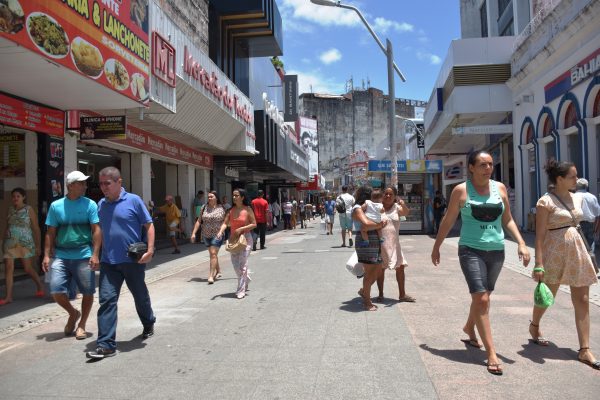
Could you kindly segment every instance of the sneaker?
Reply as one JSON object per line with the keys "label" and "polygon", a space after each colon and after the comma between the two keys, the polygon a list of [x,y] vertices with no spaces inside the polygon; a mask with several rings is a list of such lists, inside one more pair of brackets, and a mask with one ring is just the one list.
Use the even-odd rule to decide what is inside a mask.
{"label": "sneaker", "polygon": [[111,357],[116,355],[116,350],[113,349],[109,349],[101,347],[97,347],[96,350],[86,352],[86,357],[92,359],[102,359],[107,357]]}
{"label": "sneaker", "polygon": [[154,334],[154,324],[144,327],[142,335],[143,338],[146,339],[152,337]]}
{"label": "sneaker", "polygon": [[245,297],[245,293],[239,293],[236,295],[237,299],[243,299]]}
{"label": "sneaker", "polygon": [[353,247],[353,239],[351,238],[349,238],[349,247]]}

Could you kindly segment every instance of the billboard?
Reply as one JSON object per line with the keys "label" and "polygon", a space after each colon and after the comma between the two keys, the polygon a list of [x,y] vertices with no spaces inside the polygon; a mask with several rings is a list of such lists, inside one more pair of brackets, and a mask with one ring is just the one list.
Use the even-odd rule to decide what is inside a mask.
{"label": "billboard", "polygon": [[319,174],[318,155],[318,137],[317,120],[312,118],[300,117],[298,121],[298,129],[296,129],[300,140],[300,144],[302,148],[308,156],[309,176],[313,176]]}

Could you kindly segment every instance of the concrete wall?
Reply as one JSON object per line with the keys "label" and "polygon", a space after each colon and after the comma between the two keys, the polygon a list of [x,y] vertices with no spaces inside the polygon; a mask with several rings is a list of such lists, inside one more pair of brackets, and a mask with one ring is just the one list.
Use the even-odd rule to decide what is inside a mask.
{"label": "concrete wall", "polygon": [[476,38],[481,37],[480,9],[484,0],[460,0],[461,35],[461,39],[470,38]]}
{"label": "concrete wall", "polygon": [[[384,96],[381,90],[371,88],[367,90],[356,90],[345,96],[323,96],[308,94],[304,94],[300,101],[300,114],[307,117],[316,116],[318,123],[319,169],[324,171],[332,168],[335,160],[349,155],[360,150],[365,150],[371,155],[375,155],[377,145],[388,138],[388,121],[387,96]],[[406,118],[414,118],[414,106],[396,102],[396,114]]]}
{"label": "concrete wall", "polygon": [[208,0],[155,0],[159,5],[178,27],[191,38],[195,45],[208,55]]}

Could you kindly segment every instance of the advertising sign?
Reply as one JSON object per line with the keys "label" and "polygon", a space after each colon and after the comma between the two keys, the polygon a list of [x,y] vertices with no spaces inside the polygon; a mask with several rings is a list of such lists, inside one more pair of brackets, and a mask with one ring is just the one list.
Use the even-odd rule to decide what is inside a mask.
{"label": "advertising sign", "polygon": [[42,165],[40,169],[40,182],[43,182],[43,187],[40,188],[40,198],[47,206],[53,201],[63,197],[65,192],[63,187],[64,177],[64,143],[63,138],[57,138],[49,136],[42,136],[40,145],[41,153],[40,153]]}
{"label": "advertising sign", "polygon": [[105,0],[101,1],[81,0],[11,0],[2,2],[2,19],[4,23],[0,23],[0,35],[24,47],[107,87],[139,102],[145,102],[148,98],[149,89],[148,82],[150,51],[148,36],[148,0]]}
{"label": "advertising sign", "polygon": [[556,98],[567,92],[577,85],[600,71],[600,47],[598,49],[573,66],[570,70],[565,72],[544,87],[545,97],[546,103],[549,103]]}
{"label": "advertising sign", "polygon": [[0,94],[0,124],[3,124],[16,127],[57,136],[64,136],[64,112],[32,104],[7,96]]}
{"label": "advertising sign", "polygon": [[507,134],[512,133],[513,129],[512,124],[501,124],[497,125],[486,125],[472,126],[456,127],[452,128],[452,135],[478,135]]}
{"label": "advertising sign", "polygon": [[19,177],[25,177],[25,146],[24,135],[17,133],[10,133],[6,134],[0,134],[0,155],[2,158],[2,165],[0,171],[0,178]]}
{"label": "advertising sign", "polygon": [[299,129],[298,129],[301,146],[307,155],[308,157],[308,164],[309,176],[317,175],[319,171],[318,164],[318,141],[317,120],[300,116],[299,121]]}
{"label": "advertising sign", "polygon": [[[402,173],[408,172],[429,173],[441,173],[443,167],[442,160],[397,160],[397,172]],[[391,160],[370,160],[368,163],[368,172],[390,172],[391,168]]]}
{"label": "advertising sign", "polygon": [[298,116],[298,108],[297,104],[298,96],[298,75],[284,75],[284,122],[293,122],[297,120]]}
{"label": "advertising sign", "polygon": [[80,139],[83,140],[106,139],[126,139],[126,116],[96,116],[94,117],[80,117]]}
{"label": "advertising sign", "polygon": [[213,156],[207,153],[202,152],[178,143],[147,132],[132,126],[128,126],[126,132],[126,138],[121,140],[110,140],[114,142],[142,150],[146,152],[178,160],[204,168],[213,169]]}

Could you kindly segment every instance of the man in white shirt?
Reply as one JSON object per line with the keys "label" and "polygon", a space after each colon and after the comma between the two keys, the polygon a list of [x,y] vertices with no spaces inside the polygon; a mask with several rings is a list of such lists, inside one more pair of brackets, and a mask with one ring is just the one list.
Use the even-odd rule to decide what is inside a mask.
{"label": "man in white shirt", "polygon": [[342,193],[339,197],[344,201],[345,205],[345,213],[339,213],[339,218],[341,230],[342,239],[343,243],[342,243],[341,247],[346,247],[346,234],[348,234],[349,242],[349,246],[352,247],[353,246],[352,233],[352,219],[351,215],[355,200],[351,194],[347,193],[348,187],[344,185],[342,188]]}
{"label": "man in white shirt", "polygon": [[576,189],[577,187],[577,193],[581,193],[583,199],[582,203],[583,219],[580,223],[584,235],[590,246],[594,243],[594,237],[597,230],[597,219],[600,215],[600,205],[596,196],[588,192],[588,181],[583,178],[577,179]]}

